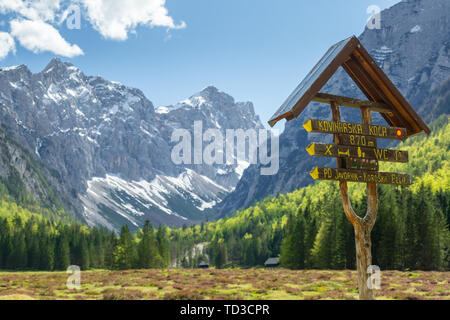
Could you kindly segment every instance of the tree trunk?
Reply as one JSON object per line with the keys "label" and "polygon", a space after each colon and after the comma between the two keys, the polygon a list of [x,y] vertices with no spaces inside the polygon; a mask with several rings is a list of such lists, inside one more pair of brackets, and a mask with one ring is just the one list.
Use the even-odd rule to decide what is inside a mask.
{"label": "tree trunk", "polygon": [[358,223],[355,228],[355,239],[357,262],[358,284],[359,292],[359,296],[360,300],[374,300],[372,289],[368,287],[367,283],[369,278],[368,268],[371,264],[372,260],[371,253],[371,240],[370,235],[371,229],[370,231],[368,227]]}
{"label": "tree trunk", "polygon": [[[378,200],[376,183],[367,183],[367,211],[364,218],[359,217],[354,211],[351,205],[348,194],[348,187],[346,181],[340,181],[340,190],[344,211],[348,219],[353,225],[355,233],[355,240],[357,264],[358,283],[359,295],[360,300],[373,300],[374,298],[372,289],[368,287],[367,282],[369,278],[368,269],[372,263],[371,248],[371,239],[370,234],[375,223],[378,209]],[[369,108],[361,107],[362,121],[365,124],[371,124],[371,116]],[[339,108],[335,103],[331,103],[333,121],[340,121],[340,115]],[[338,167],[341,167],[341,162],[338,157]],[[335,134],[335,144],[339,142]]]}

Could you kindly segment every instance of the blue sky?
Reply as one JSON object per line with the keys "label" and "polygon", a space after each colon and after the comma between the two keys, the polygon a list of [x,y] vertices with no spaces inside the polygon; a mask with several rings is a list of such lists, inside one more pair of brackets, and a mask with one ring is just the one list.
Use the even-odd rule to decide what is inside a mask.
{"label": "blue sky", "polygon": [[[40,72],[52,57],[58,56],[64,61],[68,61],[79,67],[88,75],[97,75],[141,89],[156,107],[173,104],[186,98],[211,84],[230,94],[238,101],[252,101],[264,124],[322,55],[329,46],[342,39],[361,33],[369,16],[366,11],[370,5],[377,5],[382,9],[392,6],[400,0],[317,0],[313,1],[285,0],[281,1],[257,0],[169,0],[153,0],[156,9],[148,8],[152,20],[148,23],[131,26],[125,40],[122,33],[109,24],[110,20],[101,20],[93,9],[86,7],[81,10],[81,29],[69,30],[65,22],[58,24],[58,19],[51,16],[52,9],[34,16],[15,9],[1,7],[4,0],[0,0],[1,23],[0,30],[7,37],[10,32],[15,40],[15,53],[11,52],[0,62],[0,66],[27,64],[33,72]],[[14,18],[22,23],[23,19],[44,21],[53,28],[62,38],[48,50],[36,43],[33,52],[27,49],[34,45],[27,41],[26,28],[11,29]],[[130,10],[128,14],[138,21],[142,17],[136,17],[136,12]],[[119,5],[132,0],[113,0]],[[168,10],[155,18],[154,12],[161,13],[161,8]],[[64,5],[68,5],[67,1],[61,1],[60,10]],[[46,44],[50,41],[39,41]]]}

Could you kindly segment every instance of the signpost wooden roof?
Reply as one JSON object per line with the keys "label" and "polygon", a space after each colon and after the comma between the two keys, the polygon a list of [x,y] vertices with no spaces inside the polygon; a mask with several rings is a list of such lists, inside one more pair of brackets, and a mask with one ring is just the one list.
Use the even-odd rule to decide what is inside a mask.
{"label": "signpost wooden roof", "polygon": [[[342,106],[357,107],[363,105],[374,111],[380,112],[389,125],[406,129],[409,137],[422,132],[430,134],[430,129],[418,115],[399,91],[373,59],[357,38],[353,36],[332,46],[305,78],[291,94],[268,122],[272,126],[282,119],[291,120],[299,116],[311,101],[324,102],[334,101]],[[365,95],[368,101],[330,95],[319,92],[341,65]]]}

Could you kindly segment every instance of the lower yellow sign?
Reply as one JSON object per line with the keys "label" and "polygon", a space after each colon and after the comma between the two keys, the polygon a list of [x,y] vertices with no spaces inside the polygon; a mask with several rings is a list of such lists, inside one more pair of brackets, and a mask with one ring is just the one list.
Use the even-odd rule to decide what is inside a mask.
{"label": "lower yellow sign", "polygon": [[326,180],[344,181],[364,183],[389,184],[394,185],[411,185],[411,179],[409,175],[405,174],[390,173],[359,170],[354,170],[331,168],[327,168],[315,167],[310,173],[313,179]]}

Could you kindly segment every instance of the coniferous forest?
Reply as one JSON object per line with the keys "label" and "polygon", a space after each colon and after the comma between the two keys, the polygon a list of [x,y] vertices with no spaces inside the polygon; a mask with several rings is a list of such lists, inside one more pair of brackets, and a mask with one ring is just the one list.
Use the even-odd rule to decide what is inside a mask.
{"label": "coniferous forest", "polygon": [[[219,221],[173,229],[163,226],[153,227],[148,220],[143,228],[132,234],[127,226],[122,227],[119,234],[103,229],[86,227],[80,224],[35,213],[33,209],[44,210],[33,203],[31,208],[24,202],[20,206],[4,185],[0,185],[0,268],[6,270],[64,270],[70,265],[77,265],[84,269],[116,269],[182,267],[196,267],[203,259],[216,268],[262,266],[266,258],[279,256],[284,267],[295,269],[355,269],[355,249],[353,228],[346,218],[342,208],[337,182],[320,182],[288,194],[267,198],[251,207]],[[377,221],[372,232],[372,248],[373,262],[382,269],[413,270],[450,270],[450,166],[449,162],[450,144],[450,130],[447,116],[442,116],[432,126],[432,135],[412,138],[397,147],[409,151],[411,160],[408,165],[386,164],[379,171],[406,172],[416,177],[410,188],[378,185],[379,207]],[[366,202],[364,185],[352,184],[350,190],[353,208],[361,215],[365,212]]]}

